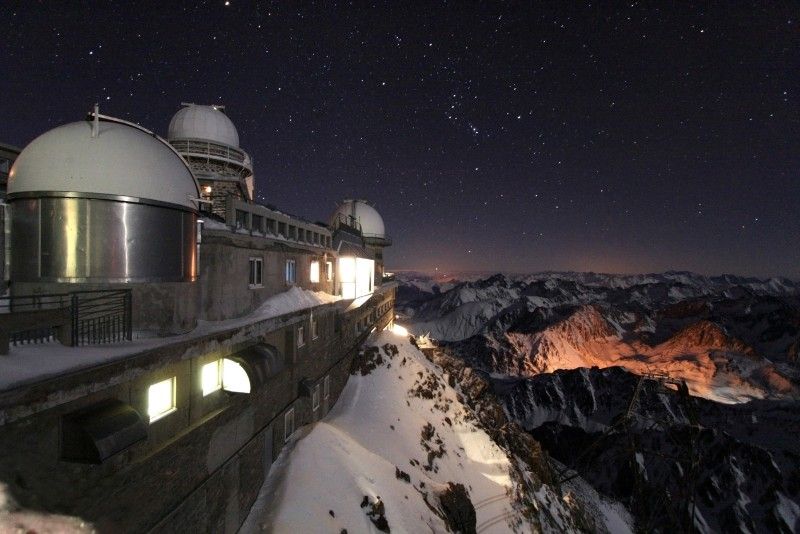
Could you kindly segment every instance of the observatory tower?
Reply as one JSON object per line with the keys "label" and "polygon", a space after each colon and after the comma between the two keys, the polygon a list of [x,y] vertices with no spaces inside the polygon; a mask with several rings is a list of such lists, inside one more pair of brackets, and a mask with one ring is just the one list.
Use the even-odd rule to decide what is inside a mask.
{"label": "observatory tower", "polygon": [[254,186],[253,165],[250,156],[239,147],[239,135],[234,125],[224,112],[224,106],[216,105],[200,105],[184,103],[182,108],[171,119],[168,131],[168,140],[189,164],[201,187],[201,197],[209,203],[201,208],[205,211],[211,211],[222,218],[226,217],[226,200],[228,196],[249,202],[254,199]]}
{"label": "observatory tower", "polygon": [[386,235],[384,222],[380,214],[364,199],[344,199],[332,215],[330,223],[334,229],[343,224],[360,230],[365,246],[374,253],[375,265],[375,282],[377,286],[381,283],[384,273],[383,249],[391,244],[391,239]]}

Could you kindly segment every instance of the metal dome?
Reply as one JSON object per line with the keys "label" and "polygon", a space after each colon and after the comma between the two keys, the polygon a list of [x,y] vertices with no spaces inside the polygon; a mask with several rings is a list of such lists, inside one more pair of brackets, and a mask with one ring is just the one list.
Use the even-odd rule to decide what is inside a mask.
{"label": "metal dome", "polygon": [[332,216],[331,221],[335,220],[341,215],[352,218],[360,223],[363,237],[386,238],[384,222],[380,214],[364,200],[358,199],[347,199],[342,202]]}
{"label": "metal dome", "polygon": [[171,141],[175,139],[196,139],[210,141],[238,148],[239,144],[239,138],[237,130],[232,122],[223,111],[221,106],[187,104],[174,115],[170,122],[168,130],[168,139]]}
{"label": "metal dome", "polygon": [[8,195],[38,192],[64,192],[129,197],[172,204],[193,210],[198,209],[194,200],[199,197],[199,188],[192,173],[183,159],[162,139],[138,126],[111,118],[106,120],[73,122],[50,130],[32,141],[20,154],[9,173]]}

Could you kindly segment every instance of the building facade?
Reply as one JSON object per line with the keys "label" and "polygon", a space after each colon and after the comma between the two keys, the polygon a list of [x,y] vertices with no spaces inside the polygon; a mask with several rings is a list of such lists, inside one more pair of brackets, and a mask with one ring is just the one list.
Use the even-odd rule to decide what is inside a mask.
{"label": "building facade", "polygon": [[[8,282],[11,294],[0,301],[5,311],[0,318],[0,386],[0,479],[22,507],[80,517],[109,532],[238,531],[274,460],[299,426],[319,420],[333,405],[348,379],[352,359],[369,333],[390,326],[394,317],[394,283],[383,283],[374,251],[355,218],[343,225],[313,223],[253,202],[252,165],[236,167],[209,152],[238,148],[238,133],[218,107],[187,105],[170,123],[168,141],[136,125],[93,112],[85,119],[44,133],[21,152],[9,174],[8,203],[10,230]],[[202,142],[209,154],[199,156]]]}

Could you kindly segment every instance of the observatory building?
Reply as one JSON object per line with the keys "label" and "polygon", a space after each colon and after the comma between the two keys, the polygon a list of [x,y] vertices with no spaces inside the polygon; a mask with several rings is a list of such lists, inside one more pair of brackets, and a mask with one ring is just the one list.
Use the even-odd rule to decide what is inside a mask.
{"label": "observatory building", "polygon": [[170,121],[166,139],[138,125],[101,114],[97,107],[83,119],[44,132],[18,153],[9,150],[7,204],[0,204],[1,221],[7,221],[6,262],[0,266],[8,291],[0,300],[0,482],[21,506],[51,513],[79,516],[103,532],[236,532],[246,517],[273,462],[298,426],[318,420],[331,409],[346,383],[360,346],[372,332],[392,326],[396,285],[384,277],[383,249],[390,244],[381,215],[364,200],[343,200],[327,224],[307,220],[255,202],[253,164],[223,106],[184,104]]}
{"label": "observatory building", "polygon": [[126,288],[132,290],[134,322],[139,329],[168,333],[184,332],[196,325],[197,231],[199,186],[186,163],[167,142],[144,128],[94,112],[90,120],[70,123],[56,128],[36,138],[21,152],[9,174],[7,198],[10,215],[9,277],[11,296],[53,294],[64,290],[77,291]]}
{"label": "observatory building", "polygon": [[168,130],[168,140],[188,163],[200,183],[202,198],[210,203],[205,209],[224,218],[226,211],[226,199],[229,197],[249,202],[254,200],[254,186],[253,165],[250,156],[239,147],[239,135],[233,123],[224,112],[225,107],[217,105],[200,105],[183,103],[181,108],[171,119]]}
{"label": "observatory building", "polygon": [[391,240],[386,233],[383,219],[376,209],[369,204],[367,200],[361,199],[345,199],[340,204],[332,216],[330,222],[332,228],[346,227],[354,229],[359,233],[365,245],[372,253],[374,261],[374,273],[375,283],[379,284],[385,273],[383,257],[383,249],[391,244]]}

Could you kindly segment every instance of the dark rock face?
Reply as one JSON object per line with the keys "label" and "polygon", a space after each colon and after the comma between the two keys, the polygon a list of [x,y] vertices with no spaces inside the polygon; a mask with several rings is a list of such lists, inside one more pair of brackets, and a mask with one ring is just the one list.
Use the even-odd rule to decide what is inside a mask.
{"label": "dark rock face", "polygon": [[[526,422],[530,434],[552,456],[567,467],[558,476],[563,480],[576,472],[602,493],[625,503],[643,531],[672,532],[692,531],[704,523],[711,531],[796,532],[799,527],[784,513],[790,501],[797,502],[800,491],[800,440],[796,440],[796,429],[800,427],[800,401],[756,401],[739,405],[726,405],[692,397],[683,396],[650,380],[643,382],[636,400],[632,402],[639,378],[619,368],[564,371],[509,383],[498,383],[499,397],[513,418]],[[630,404],[632,408],[629,418],[624,418]]]}
{"label": "dark rock face", "polygon": [[464,534],[476,534],[476,511],[467,491],[463,484],[450,482],[447,488],[439,494],[439,499],[442,511],[444,515],[446,525],[452,532]]}

